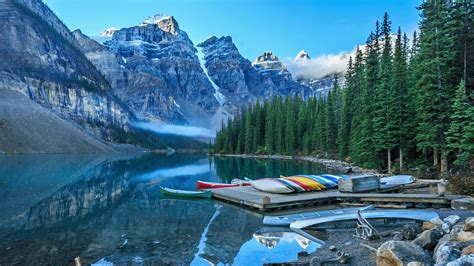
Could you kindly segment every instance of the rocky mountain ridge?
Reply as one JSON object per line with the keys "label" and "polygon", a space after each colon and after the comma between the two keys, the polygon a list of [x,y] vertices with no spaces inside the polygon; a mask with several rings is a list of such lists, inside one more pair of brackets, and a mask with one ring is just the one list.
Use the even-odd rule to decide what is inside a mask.
{"label": "rocky mountain ridge", "polygon": [[[64,126],[69,123],[87,135],[107,145],[106,141],[114,142],[131,141],[128,137],[135,121],[161,122],[175,124],[194,125],[215,129],[219,128],[221,121],[233,116],[242,106],[276,96],[298,96],[304,98],[316,95],[311,84],[294,78],[278,58],[269,51],[252,62],[242,56],[230,37],[212,37],[197,45],[192,42],[173,16],[159,14],[148,18],[138,25],[120,29],[110,28],[103,32],[99,39],[87,37],[79,30],[71,32],[57,16],[41,0],[1,0],[0,5],[0,19],[5,22],[0,25],[0,57],[0,89],[19,92],[64,122]],[[20,124],[11,122],[16,118],[11,117],[7,126],[14,131]],[[10,97],[17,97],[10,93],[4,93]],[[15,113],[5,109],[10,114]]]}

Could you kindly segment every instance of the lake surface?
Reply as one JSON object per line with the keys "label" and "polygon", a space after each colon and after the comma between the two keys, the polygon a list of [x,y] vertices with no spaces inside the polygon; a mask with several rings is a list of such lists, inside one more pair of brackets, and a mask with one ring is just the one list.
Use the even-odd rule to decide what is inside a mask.
{"label": "lake surface", "polygon": [[287,161],[232,158],[210,158],[200,155],[179,155],[135,154],[129,155],[40,155],[0,156],[0,265],[21,264],[40,264],[61,265],[74,264],[74,257],[80,257],[83,263],[99,265],[125,264],[222,265],[260,265],[265,262],[281,262],[295,260],[298,252],[305,250],[309,252],[315,251],[320,245],[282,228],[269,228],[262,225],[263,215],[213,200],[183,200],[160,195],[159,185],[172,188],[195,190],[197,180],[228,182],[234,178],[257,178],[306,173],[324,173],[329,171],[319,165],[306,162],[300,163]]}

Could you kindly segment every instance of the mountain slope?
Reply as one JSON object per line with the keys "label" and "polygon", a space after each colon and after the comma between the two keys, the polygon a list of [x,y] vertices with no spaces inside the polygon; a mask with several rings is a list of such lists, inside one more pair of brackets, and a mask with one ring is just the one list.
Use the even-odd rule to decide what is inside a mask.
{"label": "mountain slope", "polygon": [[72,123],[61,118],[49,110],[41,106],[21,93],[6,89],[0,89],[0,148],[3,152],[10,153],[83,153],[112,152],[116,151],[112,146],[98,140],[85,133]]}
{"label": "mountain slope", "polygon": [[40,1],[23,1],[1,0],[0,5],[0,32],[0,88],[14,90],[22,93],[65,119],[74,121],[90,134],[106,139],[113,140],[114,131],[126,131],[128,127],[128,121],[133,115],[116,98],[111,92],[109,84],[80,51],[65,27],[49,9]]}

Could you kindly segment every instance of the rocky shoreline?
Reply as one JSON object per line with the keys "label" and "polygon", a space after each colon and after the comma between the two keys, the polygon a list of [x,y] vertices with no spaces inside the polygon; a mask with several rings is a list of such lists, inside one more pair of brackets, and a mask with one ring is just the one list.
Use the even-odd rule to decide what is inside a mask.
{"label": "rocky shoreline", "polygon": [[374,169],[366,169],[358,166],[354,164],[338,160],[321,158],[310,156],[300,156],[278,155],[264,155],[242,154],[211,154],[214,156],[231,157],[248,158],[265,159],[288,160],[305,161],[317,163],[323,165],[328,168],[334,170],[342,172],[349,172],[357,174],[370,174],[383,175]]}
{"label": "rocky shoreline", "polygon": [[[433,265],[448,265],[453,266],[474,265],[474,219],[472,211],[458,211],[445,209],[437,211],[442,219],[434,219],[430,222],[426,222],[422,225],[416,223],[403,225],[396,227],[391,227],[383,238],[369,241],[354,237],[355,229],[351,228],[328,231],[325,245],[310,254],[304,251],[299,253],[297,261],[281,263],[270,263],[266,266],[289,265],[364,265],[370,266],[374,265],[408,265],[412,266]],[[345,260],[335,260],[339,254],[346,254]]]}

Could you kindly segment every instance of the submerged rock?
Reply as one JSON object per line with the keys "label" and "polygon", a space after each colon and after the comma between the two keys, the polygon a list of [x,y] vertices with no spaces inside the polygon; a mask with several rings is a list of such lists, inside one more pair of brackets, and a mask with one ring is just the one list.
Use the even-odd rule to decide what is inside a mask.
{"label": "submerged rock", "polygon": [[411,262],[420,262],[426,265],[431,264],[431,260],[429,255],[419,246],[407,241],[388,241],[381,245],[378,249],[376,255],[376,259],[377,265],[405,265]]}

